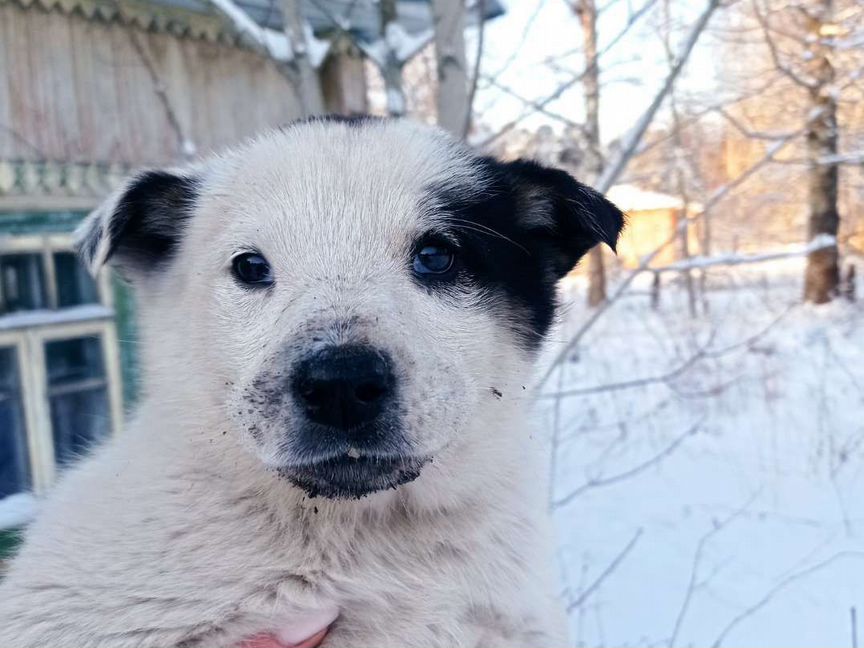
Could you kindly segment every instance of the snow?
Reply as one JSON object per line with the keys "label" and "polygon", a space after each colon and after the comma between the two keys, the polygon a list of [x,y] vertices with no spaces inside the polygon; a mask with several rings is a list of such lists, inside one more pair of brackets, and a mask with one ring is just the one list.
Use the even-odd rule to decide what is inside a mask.
{"label": "snow", "polygon": [[182,152],[185,157],[190,158],[194,158],[197,153],[197,147],[193,140],[186,138],[184,138],[182,142]]}
{"label": "snow", "polygon": [[286,35],[282,32],[262,27],[255,22],[247,13],[231,0],[209,0],[217,10],[232,22],[239,33],[244,35],[266,51],[274,60],[287,62],[293,60],[293,50],[292,45]]}
{"label": "snow", "polygon": [[318,39],[315,35],[309,22],[304,22],[303,27],[306,44],[308,51],[308,59],[313,68],[318,69],[322,65],[328,54],[331,46],[331,41],[324,39]]}
{"label": "snow", "polygon": [[382,71],[390,62],[391,53],[397,64],[403,64],[412,58],[434,39],[434,30],[429,29],[413,34],[406,31],[402,25],[396,22],[390,22],[385,27],[384,36],[370,43],[357,42],[364,54],[376,64]]}
{"label": "snow", "polygon": [[837,239],[832,235],[822,233],[817,235],[806,245],[789,246],[785,249],[770,251],[757,254],[748,254],[728,253],[708,257],[704,256],[695,256],[658,268],[651,268],[655,272],[679,271],[695,269],[703,269],[718,266],[727,266],[760,263],[791,257],[805,256],[816,251],[837,245]]}
{"label": "snow", "polygon": [[819,163],[824,165],[841,164],[857,164],[864,165],[864,150],[859,151],[854,151],[830,156],[826,156],[819,159]]}
{"label": "snow", "polygon": [[[665,286],[658,311],[650,309],[649,277],[643,276],[588,332],[562,373],[552,375],[543,392],[583,390],[560,401],[553,501],[568,501],[554,508],[562,583],[568,600],[579,602],[570,613],[572,638],[579,645],[852,646],[852,609],[864,613],[864,461],[864,305],[837,301],[819,308],[800,304],[803,258],[789,258],[753,267],[711,270],[710,315],[690,320],[683,289]],[[548,353],[551,359],[586,318],[583,283],[574,280],[564,287],[568,313]],[[556,399],[541,398],[537,413],[550,437],[555,429]]]}
{"label": "snow", "polygon": [[23,311],[3,316],[0,320],[0,331],[29,327],[71,323],[111,318],[115,314],[112,309],[100,304],[90,304],[56,310],[43,310]]}
{"label": "snow", "polygon": [[12,529],[20,527],[28,523],[35,517],[37,502],[34,496],[28,493],[20,493],[0,499],[0,530]]}
{"label": "snow", "polygon": [[386,89],[386,91],[388,114],[392,115],[404,115],[406,111],[405,99],[404,94],[397,89],[392,87]]}
{"label": "snow", "polygon": [[397,60],[404,63],[410,59],[431,42],[434,36],[434,30],[430,29],[424,30],[415,34],[410,34],[397,22],[390,22],[386,25],[385,34],[385,39],[387,47],[395,54]]}
{"label": "snow", "polygon": [[620,184],[612,186],[605,196],[625,212],[671,209],[682,209],[684,205],[683,201],[678,197],[667,194],[651,191],[629,184]]}

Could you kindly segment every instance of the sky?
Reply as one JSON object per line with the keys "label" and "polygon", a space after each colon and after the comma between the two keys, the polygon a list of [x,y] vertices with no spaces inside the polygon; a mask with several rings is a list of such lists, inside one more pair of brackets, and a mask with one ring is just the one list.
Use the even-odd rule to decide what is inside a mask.
{"label": "sky", "polygon": [[[581,70],[581,32],[578,20],[565,0],[501,0],[507,9],[504,15],[486,24],[482,74],[532,100],[538,100],[550,95],[565,81]],[[668,68],[662,42],[657,30],[662,2],[658,3],[611,49],[601,59],[601,138],[607,142],[622,135],[645,109],[662,81]],[[478,88],[475,106],[483,121],[494,131],[525,111],[525,104],[486,83]],[[710,93],[717,74],[711,38],[704,35],[695,50],[679,86],[682,93]],[[601,51],[619,34],[626,24],[630,9],[637,10],[646,0],[598,0],[601,11],[597,25]],[[579,123],[583,117],[581,90],[578,85],[547,106],[551,110]],[[680,40],[704,5],[702,0],[672,2],[673,11],[680,12],[677,32]],[[559,130],[564,124],[551,117],[535,114],[520,124],[533,129],[545,123]],[[476,51],[476,30],[469,30],[467,42],[469,54]],[[550,58],[556,59],[557,70],[545,62]]]}

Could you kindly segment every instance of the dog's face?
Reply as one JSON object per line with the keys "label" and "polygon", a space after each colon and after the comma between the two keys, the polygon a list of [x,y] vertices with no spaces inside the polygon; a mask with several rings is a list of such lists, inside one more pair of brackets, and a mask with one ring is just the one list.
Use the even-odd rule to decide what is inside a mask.
{"label": "dog's face", "polygon": [[399,121],[369,120],[350,122],[324,120],[295,124],[191,170],[142,173],[84,225],[81,240],[82,255],[95,270],[108,258],[136,285],[148,326],[150,392],[157,394],[160,382],[208,394],[231,433],[241,436],[262,462],[310,494],[336,498],[357,497],[410,482],[441,456],[457,457],[467,444],[506,442],[478,436],[504,433],[494,422],[522,395],[533,358],[553,319],[556,283],[590,247],[602,241],[614,246],[623,221],[620,212],[602,197],[563,173],[528,162],[502,163],[478,156],[436,130]]}

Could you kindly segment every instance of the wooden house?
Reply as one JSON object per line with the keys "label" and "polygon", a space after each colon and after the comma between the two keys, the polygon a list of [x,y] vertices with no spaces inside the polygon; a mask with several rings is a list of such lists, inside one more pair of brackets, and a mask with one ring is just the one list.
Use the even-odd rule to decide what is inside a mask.
{"label": "wooden house", "polygon": [[[73,256],[71,231],[129,171],[142,167],[171,164],[228,145],[265,128],[283,124],[303,115],[295,91],[273,61],[248,46],[242,35],[204,0],[0,0],[0,499],[21,492],[43,492],[53,481],[63,463],[85,452],[94,442],[120,430],[124,411],[135,397],[134,308],[128,289],[106,274],[94,282]],[[349,44],[334,41],[318,73],[328,112],[363,112],[367,103],[364,63],[357,55],[356,39],[373,41],[380,34],[375,4],[342,0],[315,0],[301,6],[316,36],[328,38],[337,31],[331,17],[352,11]],[[427,0],[400,0],[398,10],[403,29],[411,35],[431,28],[431,15]],[[242,0],[238,3],[259,25],[281,30],[281,14],[276,0]]]}
{"label": "wooden house", "polygon": [[[679,223],[685,212],[685,204],[679,197],[643,189],[634,185],[624,184],[613,186],[607,195],[626,215],[627,224],[618,245],[618,257],[626,268],[636,268],[644,258],[671,238],[675,233]],[[665,247],[652,262],[652,266],[662,266],[680,259],[680,245],[673,244]],[[698,249],[695,230],[690,237],[690,246],[693,251]],[[691,204],[686,207],[691,216],[700,209],[699,205]]]}

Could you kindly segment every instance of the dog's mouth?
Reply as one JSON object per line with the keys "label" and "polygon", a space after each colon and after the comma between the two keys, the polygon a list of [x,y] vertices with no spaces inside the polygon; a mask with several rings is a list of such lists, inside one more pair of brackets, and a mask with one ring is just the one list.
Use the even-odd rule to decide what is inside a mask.
{"label": "dog's mouth", "polygon": [[279,474],[303,490],[311,497],[322,497],[330,499],[358,499],[378,491],[394,489],[418,478],[424,465],[430,461],[430,457],[392,457],[364,456],[353,457],[347,454],[342,456],[304,464],[283,467],[278,470]]}

